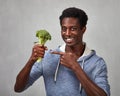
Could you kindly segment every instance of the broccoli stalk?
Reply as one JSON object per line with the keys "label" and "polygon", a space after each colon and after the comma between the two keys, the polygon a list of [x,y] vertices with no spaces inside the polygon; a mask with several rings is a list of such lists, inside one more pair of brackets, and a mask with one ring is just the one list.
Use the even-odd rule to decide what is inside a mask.
{"label": "broccoli stalk", "polygon": [[[43,45],[47,42],[45,41],[51,40],[51,35],[49,34],[50,33],[45,30],[38,30],[36,33],[36,37],[38,37],[38,44]],[[37,62],[40,62],[41,60],[41,58],[38,58]]]}

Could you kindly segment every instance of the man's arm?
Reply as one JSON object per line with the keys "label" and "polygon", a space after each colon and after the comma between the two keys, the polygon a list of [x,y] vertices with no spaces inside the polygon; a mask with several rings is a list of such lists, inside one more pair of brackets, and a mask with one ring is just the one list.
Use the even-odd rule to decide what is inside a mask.
{"label": "man's arm", "polygon": [[45,53],[45,50],[48,49],[44,46],[42,46],[38,44],[34,46],[32,52],[32,54],[30,58],[24,67],[19,73],[17,76],[16,81],[14,88],[14,91],[17,92],[22,92],[24,89],[28,81],[32,66],[33,66],[36,61],[40,56],[42,59]]}
{"label": "man's arm", "polygon": [[75,64],[78,66],[74,66],[73,70],[77,77],[80,81],[82,86],[87,94],[87,96],[107,96],[107,95],[103,89],[102,89],[93,82],[86,74],[80,66],[79,64]]}
{"label": "man's arm", "polygon": [[16,81],[14,88],[15,92],[22,92],[24,89],[26,85],[29,78],[29,75],[32,67],[34,63],[34,61],[30,59],[25,66],[20,72],[17,76]]}
{"label": "man's arm", "polygon": [[52,52],[52,54],[57,54],[61,55],[60,62],[61,64],[71,69],[72,71],[73,69],[73,71],[81,83],[82,87],[83,87],[87,95],[88,96],[107,96],[107,95],[103,89],[102,89],[91,80],[83,70],[80,65],[79,65],[77,61],[78,57],[73,53],[69,53],[59,52]]}

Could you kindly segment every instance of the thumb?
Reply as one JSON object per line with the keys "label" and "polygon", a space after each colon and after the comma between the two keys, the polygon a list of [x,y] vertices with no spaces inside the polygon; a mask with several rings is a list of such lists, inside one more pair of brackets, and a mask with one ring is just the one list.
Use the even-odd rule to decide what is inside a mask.
{"label": "thumb", "polygon": [[64,52],[52,51],[51,54],[63,55],[64,53]]}

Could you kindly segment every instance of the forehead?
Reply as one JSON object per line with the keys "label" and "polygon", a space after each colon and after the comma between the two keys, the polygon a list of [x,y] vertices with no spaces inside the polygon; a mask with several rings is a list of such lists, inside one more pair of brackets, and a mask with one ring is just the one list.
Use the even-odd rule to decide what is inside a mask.
{"label": "forehead", "polygon": [[62,26],[67,25],[75,25],[80,26],[78,18],[68,17],[65,18],[64,17],[61,23],[62,23]]}

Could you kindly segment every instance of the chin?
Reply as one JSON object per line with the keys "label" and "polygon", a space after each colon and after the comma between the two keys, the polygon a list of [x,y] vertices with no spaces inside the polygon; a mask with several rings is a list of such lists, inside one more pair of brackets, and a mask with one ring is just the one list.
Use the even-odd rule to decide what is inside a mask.
{"label": "chin", "polygon": [[75,46],[75,44],[71,43],[66,43],[66,45],[70,47]]}

